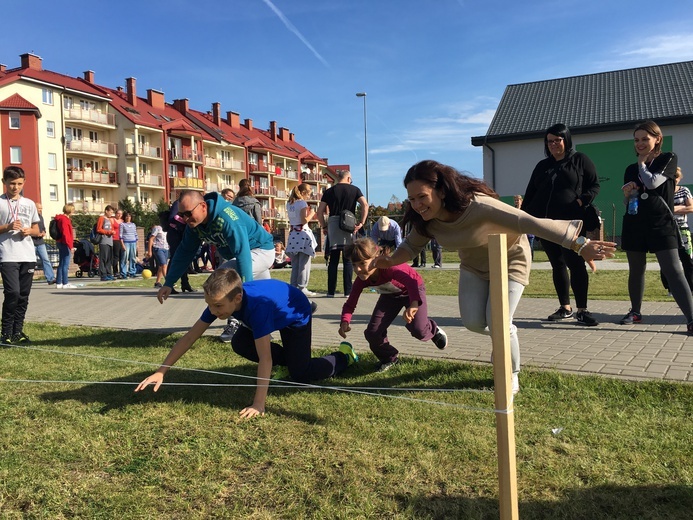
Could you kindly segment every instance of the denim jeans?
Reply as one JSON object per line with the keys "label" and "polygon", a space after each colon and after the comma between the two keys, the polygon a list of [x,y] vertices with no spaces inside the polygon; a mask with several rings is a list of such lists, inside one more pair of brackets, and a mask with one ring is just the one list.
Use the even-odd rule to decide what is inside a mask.
{"label": "denim jeans", "polygon": [[41,262],[43,267],[43,271],[47,281],[53,281],[55,278],[55,274],[51,263],[48,256],[46,246],[44,243],[39,245],[35,246],[36,253]]}
{"label": "denim jeans", "polygon": [[136,275],[136,242],[124,243],[125,248],[121,254],[120,265],[120,271],[122,275]]}
{"label": "denim jeans", "polygon": [[70,258],[71,256],[71,250],[66,244],[58,242],[57,244],[59,253],[59,262],[57,272],[57,276],[56,280],[57,284],[66,284],[70,282],[68,282]]}

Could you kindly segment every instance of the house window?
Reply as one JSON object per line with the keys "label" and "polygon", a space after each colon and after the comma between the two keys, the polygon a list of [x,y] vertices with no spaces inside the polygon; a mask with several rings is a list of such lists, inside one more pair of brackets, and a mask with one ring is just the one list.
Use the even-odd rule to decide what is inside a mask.
{"label": "house window", "polygon": [[22,160],[22,152],[21,147],[15,146],[11,146],[10,149],[10,163],[13,164],[21,164]]}
{"label": "house window", "polygon": [[185,166],[184,169],[184,176],[187,178],[195,178],[196,176],[194,173],[193,168],[189,166]]}
{"label": "house window", "polygon": [[84,100],[80,100],[80,108],[83,110],[95,110],[96,106],[94,102],[92,102]]}
{"label": "house window", "polygon": [[55,122],[53,121],[47,121],[47,137],[51,138],[55,138]]}
{"label": "house window", "polygon": [[20,129],[20,113],[16,111],[12,111],[10,112],[9,113],[9,128],[12,129]]}
{"label": "house window", "polygon": [[86,200],[86,196],[84,190],[85,189],[82,189],[68,188],[68,202],[73,202]]}
{"label": "house window", "polygon": [[168,173],[169,173],[169,177],[172,178],[177,177],[177,166],[175,165],[169,164]]}
{"label": "house window", "polygon": [[57,155],[54,153],[48,153],[48,169],[51,170],[57,170]]}
{"label": "house window", "polygon": [[72,97],[70,96],[65,96],[64,99],[64,108],[69,110],[70,109],[73,107],[74,102]]}
{"label": "house window", "polygon": [[52,90],[44,88],[43,90],[42,88],[42,100],[43,104],[49,105],[53,105],[53,94]]}
{"label": "house window", "polygon": [[148,173],[148,165],[145,163],[141,163],[140,161],[139,166],[139,173],[145,175]]}
{"label": "house window", "polygon": [[57,201],[58,199],[58,185],[54,184],[50,184],[49,187],[49,196],[51,201]]}

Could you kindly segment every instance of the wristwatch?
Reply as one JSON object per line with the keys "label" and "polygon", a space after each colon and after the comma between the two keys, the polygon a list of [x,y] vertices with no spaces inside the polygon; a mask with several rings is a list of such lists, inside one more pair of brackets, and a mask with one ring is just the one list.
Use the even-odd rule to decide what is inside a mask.
{"label": "wristwatch", "polygon": [[571,245],[570,249],[575,252],[579,254],[580,250],[590,241],[584,236],[579,236]]}

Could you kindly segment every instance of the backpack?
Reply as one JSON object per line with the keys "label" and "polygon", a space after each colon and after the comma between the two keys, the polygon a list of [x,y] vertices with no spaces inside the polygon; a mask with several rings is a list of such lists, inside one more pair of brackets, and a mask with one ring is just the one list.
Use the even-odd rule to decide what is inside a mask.
{"label": "backpack", "polygon": [[50,237],[57,241],[58,240],[62,238],[62,234],[61,233],[56,219],[54,218],[50,221],[49,226],[49,233]]}
{"label": "backpack", "polygon": [[97,245],[101,243],[103,236],[97,232],[97,223],[96,225],[95,223],[90,232],[89,240],[92,244]]}

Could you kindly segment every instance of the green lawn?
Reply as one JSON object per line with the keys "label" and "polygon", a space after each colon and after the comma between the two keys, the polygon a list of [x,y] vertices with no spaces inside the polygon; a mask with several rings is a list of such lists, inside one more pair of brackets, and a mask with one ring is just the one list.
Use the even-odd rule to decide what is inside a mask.
{"label": "green lawn", "polygon": [[[254,376],[255,366],[233,354],[229,347],[206,337],[181,360],[180,366],[223,372],[214,374],[173,369],[166,381],[187,384],[163,387],[158,393],[133,394],[134,385],[154,369],[134,362],[158,364],[173,343],[175,337],[33,323],[27,330],[37,347],[67,353],[43,352],[14,348],[1,350],[0,378],[91,381],[79,384],[3,382],[0,387],[0,506],[1,519],[208,519],[477,519],[498,518],[496,443],[494,424],[491,368],[460,363],[408,359],[382,375],[371,372],[375,359],[370,355],[326,385],[385,388],[381,396],[316,389],[270,389],[267,416],[249,421],[238,420],[238,411],[252,400],[252,387],[185,386],[189,384],[252,384],[231,374]],[[693,385],[658,382],[632,382],[525,369],[522,392],[515,402],[515,412],[520,516],[524,519],[689,519],[693,504]],[[390,387],[419,389],[394,393]]]}

